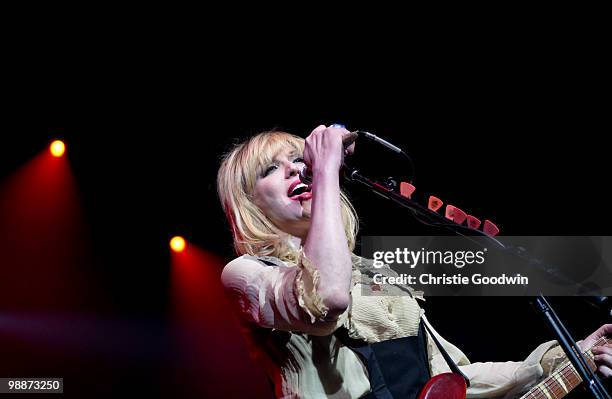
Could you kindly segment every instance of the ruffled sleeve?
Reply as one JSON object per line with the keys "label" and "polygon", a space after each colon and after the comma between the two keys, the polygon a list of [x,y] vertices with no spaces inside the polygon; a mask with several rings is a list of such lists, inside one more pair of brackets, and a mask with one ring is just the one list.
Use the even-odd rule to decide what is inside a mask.
{"label": "ruffled sleeve", "polygon": [[301,332],[313,335],[330,335],[346,320],[346,314],[337,320],[326,320],[328,311],[317,291],[319,276],[318,271],[302,253],[298,265],[287,264],[275,258],[272,265],[262,262],[259,258],[251,256],[243,256],[234,260],[226,265],[221,276],[222,283],[231,301],[238,310],[242,320],[263,327],[295,332]]}
{"label": "ruffled sleeve", "polygon": [[297,265],[298,269],[295,280],[295,290],[298,303],[302,310],[309,315],[311,324],[317,321],[323,321],[326,319],[329,309],[324,303],[317,290],[320,276],[319,270],[315,268],[302,250],[300,251],[299,261]]}
{"label": "ruffled sleeve", "polygon": [[553,374],[567,359],[565,353],[560,345],[556,344],[547,351],[542,358],[541,362],[540,362],[543,369],[543,376],[547,377]]}

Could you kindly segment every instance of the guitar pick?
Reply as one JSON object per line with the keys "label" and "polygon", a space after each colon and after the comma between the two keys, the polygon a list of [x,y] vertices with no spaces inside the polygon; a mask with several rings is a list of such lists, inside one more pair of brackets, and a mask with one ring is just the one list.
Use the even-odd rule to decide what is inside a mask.
{"label": "guitar pick", "polygon": [[445,217],[453,221],[458,224],[462,224],[466,219],[467,218],[467,214],[465,212],[458,208],[452,205],[447,205],[445,213]]}
{"label": "guitar pick", "polygon": [[428,208],[433,211],[435,212],[439,210],[442,207],[443,203],[440,199],[434,196],[430,196],[428,202]]}
{"label": "guitar pick", "polygon": [[485,220],[484,223],[483,227],[483,231],[487,234],[491,236],[496,236],[500,231],[498,227],[492,222],[489,220]]}
{"label": "guitar pick", "polygon": [[405,197],[410,199],[412,194],[413,194],[416,189],[416,187],[409,183],[405,182],[401,182],[400,185],[400,194]]}
{"label": "guitar pick", "polygon": [[474,229],[478,229],[479,225],[480,227],[481,222],[479,219],[471,215],[467,215],[467,223],[470,228]]}

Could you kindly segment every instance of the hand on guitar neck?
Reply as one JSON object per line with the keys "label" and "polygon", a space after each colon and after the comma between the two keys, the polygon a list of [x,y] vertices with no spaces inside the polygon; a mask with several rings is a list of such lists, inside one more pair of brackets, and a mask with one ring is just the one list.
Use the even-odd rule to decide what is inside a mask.
{"label": "hand on guitar neck", "polygon": [[[591,370],[597,370],[602,377],[607,378],[612,377],[612,324],[606,324],[601,327],[582,341],[576,342],[582,351]],[[556,371],[531,389],[520,399],[547,399],[552,398],[559,399],[565,396],[576,387],[582,383],[581,378],[572,365],[568,360],[558,367]]]}
{"label": "hand on guitar neck", "polygon": [[[584,351],[590,348],[592,353],[594,354],[594,360],[598,373],[605,378],[609,378],[612,377],[612,324],[607,324],[602,326],[590,335],[584,340],[578,343],[578,346]],[[601,342],[601,338],[607,338],[607,340]]]}

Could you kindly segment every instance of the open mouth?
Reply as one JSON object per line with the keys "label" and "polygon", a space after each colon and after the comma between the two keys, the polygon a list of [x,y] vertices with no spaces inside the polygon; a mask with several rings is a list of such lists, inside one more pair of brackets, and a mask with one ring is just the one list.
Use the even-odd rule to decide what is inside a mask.
{"label": "open mouth", "polygon": [[310,186],[298,181],[297,181],[291,185],[288,191],[288,196],[293,200],[302,200],[311,198],[312,194],[311,193],[311,188]]}

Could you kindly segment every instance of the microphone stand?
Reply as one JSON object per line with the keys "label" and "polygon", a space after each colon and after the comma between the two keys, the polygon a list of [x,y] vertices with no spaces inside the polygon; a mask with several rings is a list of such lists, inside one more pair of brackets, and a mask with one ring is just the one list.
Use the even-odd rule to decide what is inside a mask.
{"label": "microphone stand", "polygon": [[466,237],[473,236],[481,236],[488,239],[500,249],[507,249],[504,245],[493,237],[488,235],[482,231],[465,226],[450,222],[447,218],[437,212],[431,210],[410,199],[399,194],[386,184],[375,181],[361,174],[358,169],[344,165],[345,179],[358,183],[371,191],[404,207],[409,209],[415,216],[420,221],[432,226],[444,228],[448,230],[452,233]]}
{"label": "microphone stand", "polygon": [[[418,220],[429,225],[444,228],[452,233],[469,238],[469,236],[478,236],[485,237],[499,249],[509,253],[513,253],[498,240],[482,231],[454,223],[450,223],[444,216],[427,208],[408,198],[394,191],[392,185],[375,181],[361,174],[358,169],[344,165],[344,173],[347,180],[357,183],[367,188],[374,193],[394,202],[410,210]],[[594,399],[612,399],[603,386],[601,382],[588,366],[580,350],[563,324],[542,295],[535,298],[536,308],[543,314],[546,321],[556,335],[566,354],[574,366]],[[534,264],[543,265],[546,271],[553,271],[557,269],[520,253],[520,256]]]}
{"label": "microphone stand", "polygon": [[532,303],[541,314],[551,330],[555,333],[558,341],[584,383],[586,390],[596,399],[610,399],[610,396],[599,379],[593,372],[586,361],[580,349],[553,309],[541,293]]}
{"label": "microphone stand", "polygon": [[413,200],[405,197],[393,190],[392,185],[375,181],[361,174],[357,168],[350,167],[345,164],[343,168],[347,180],[358,183],[367,188],[372,192],[396,203],[410,210],[414,215],[418,221],[433,227],[443,228],[455,235],[459,235],[476,244],[482,245],[482,241],[478,241],[470,237],[477,236],[482,237],[488,242],[493,244],[493,248],[506,254],[519,258],[524,262],[536,267],[547,274],[565,283],[576,285],[577,288],[583,288],[583,292],[587,293],[593,289],[584,286],[568,277],[558,267],[531,256],[522,248],[518,247],[507,246],[495,238],[480,230],[471,228],[467,226],[458,224],[448,220],[444,215],[425,207]]}

